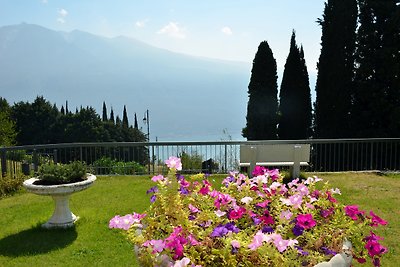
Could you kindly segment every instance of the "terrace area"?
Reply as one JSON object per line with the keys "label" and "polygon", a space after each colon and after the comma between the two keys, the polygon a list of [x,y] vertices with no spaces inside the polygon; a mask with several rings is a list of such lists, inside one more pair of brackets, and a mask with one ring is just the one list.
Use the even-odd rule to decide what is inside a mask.
{"label": "terrace area", "polygon": [[[30,177],[40,164],[48,161],[59,162],[68,162],[72,160],[85,161],[97,176],[97,180],[92,188],[76,194],[71,198],[70,206],[81,218],[74,227],[66,230],[47,230],[40,227],[51,214],[53,203],[51,198],[29,194],[23,189],[13,195],[0,199],[0,208],[2,215],[0,219],[0,266],[41,266],[45,263],[49,266],[138,266],[131,244],[121,236],[120,232],[108,229],[108,222],[116,214],[127,214],[133,212],[144,212],[150,204],[146,191],[154,184],[149,178],[154,174],[161,173],[166,171],[163,161],[172,155],[183,158],[183,173],[192,174],[200,171],[213,173],[212,180],[215,184],[220,183],[229,170],[238,170],[240,159],[240,144],[311,144],[311,152],[309,166],[302,169],[302,174],[306,177],[315,175],[329,182],[332,187],[341,189],[342,195],[338,196],[338,200],[349,205],[355,203],[367,211],[372,209],[390,223],[383,229],[376,233],[385,237],[383,244],[390,249],[382,261],[382,266],[396,266],[400,259],[399,252],[400,248],[397,238],[400,234],[400,201],[398,197],[400,190],[400,139],[352,139],[350,140],[312,140],[238,142],[230,141],[212,142],[146,143],[89,143],[42,145],[1,148],[1,176]],[[354,266],[363,266],[356,263]]]}

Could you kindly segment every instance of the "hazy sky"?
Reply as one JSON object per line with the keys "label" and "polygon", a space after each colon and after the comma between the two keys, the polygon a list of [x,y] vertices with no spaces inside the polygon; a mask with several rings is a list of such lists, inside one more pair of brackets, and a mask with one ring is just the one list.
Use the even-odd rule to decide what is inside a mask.
{"label": "hazy sky", "polygon": [[123,35],[141,40],[155,46],[187,54],[215,58],[252,62],[260,41],[267,40],[271,47],[280,69],[284,66],[288,53],[292,28],[296,31],[297,42],[304,46],[306,62],[310,72],[316,72],[316,64],[320,51],[320,42],[321,30],[316,20],[322,16],[325,1],[319,0],[175,0],[0,0],[0,26],[13,24],[26,23],[37,24],[54,30],[69,31],[76,29],[108,37]]}

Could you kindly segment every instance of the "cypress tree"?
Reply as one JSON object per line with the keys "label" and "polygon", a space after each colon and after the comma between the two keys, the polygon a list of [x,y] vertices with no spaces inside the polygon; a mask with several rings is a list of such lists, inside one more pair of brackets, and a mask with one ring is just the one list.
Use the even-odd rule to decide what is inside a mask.
{"label": "cypress tree", "polygon": [[295,31],[292,32],[290,51],[286,62],[281,85],[280,92],[280,107],[279,105],[280,117],[278,131],[280,139],[305,139],[310,137],[311,121],[311,102],[309,82],[307,69],[305,63],[304,54],[303,50],[298,48],[295,39]]}
{"label": "cypress tree", "polygon": [[325,5],[323,18],[318,20],[322,29],[321,44],[321,52],[317,66],[318,68],[318,75],[316,85],[315,122],[315,136],[318,138],[342,138],[351,136],[350,129],[351,96],[354,67],[354,57],[357,17],[357,0],[329,0]]}
{"label": "cypress tree", "polygon": [[116,117],[115,124],[118,126],[122,126],[122,123],[120,117],[117,115]]}
{"label": "cypress tree", "polygon": [[115,124],[115,122],[113,108],[111,107],[110,117],[110,121],[114,124]]}
{"label": "cypress tree", "polygon": [[64,106],[62,106],[60,111],[62,115],[66,115],[65,114]]}
{"label": "cypress tree", "polygon": [[360,11],[359,20],[360,26],[357,33],[356,65],[355,80],[355,89],[353,96],[352,123],[356,137],[397,137],[400,133],[400,96],[399,69],[400,51],[399,38],[400,32],[398,0],[383,1],[363,0],[359,0],[359,5]]}
{"label": "cypress tree", "polygon": [[102,116],[102,121],[104,122],[108,120],[107,117],[107,109],[105,101],[103,101],[103,105]]}
{"label": "cypress tree", "polygon": [[123,115],[122,126],[128,128],[129,126],[127,113],[126,108],[126,107],[124,104]]}
{"label": "cypress tree", "polygon": [[138,129],[138,125],[137,116],[135,112],[134,117],[134,129]]}
{"label": "cypress tree", "polygon": [[252,73],[248,89],[249,98],[247,110],[247,121],[246,128],[243,129],[243,136],[250,140],[262,140],[277,139],[277,131],[276,127],[277,123],[277,110],[278,106],[277,95],[277,68],[276,61],[270,48],[267,41],[264,41],[259,44],[258,50],[253,61]]}
{"label": "cypress tree", "polygon": [[69,112],[68,105],[68,101],[66,101],[65,113],[68,114]]}

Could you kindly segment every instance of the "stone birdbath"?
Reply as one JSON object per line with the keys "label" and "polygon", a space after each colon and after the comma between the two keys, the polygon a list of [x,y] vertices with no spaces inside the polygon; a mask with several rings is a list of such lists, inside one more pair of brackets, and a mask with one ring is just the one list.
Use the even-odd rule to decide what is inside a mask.
{"label": "stone birdbath", "polygon": [[48,185],[34,184],[41,179],[35,178],[31,178],[24,181],[23,185],[28,192],[40,195],[51,196],[55,203],[55,208],[53,214],[49,220],[41,226],[44,228],[65,228],[72,227],[79,217],[72,213],[69,207],[69,199],[72,194],[86,189],[91,186],[97,177],[91,174],[87,174],[86,179],[82,181],[71,183],[62,184],[54,185]]}

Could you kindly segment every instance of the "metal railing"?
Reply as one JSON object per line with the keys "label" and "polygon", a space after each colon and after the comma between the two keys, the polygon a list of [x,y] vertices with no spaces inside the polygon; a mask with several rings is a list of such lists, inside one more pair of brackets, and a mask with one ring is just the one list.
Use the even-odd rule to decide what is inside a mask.
{"label": "metal railing", "polygon": [[73,143],[6,147],[0,148],[1,166],[1,176],[21,172],[28,173],[37,169],[40,164],[48,161],[65,163],[75,160],[85,161],[95,174],[152,174],[166,171],[164,161],[170,156],[177,156],[182,158],[184,172],[189,173],[203,172],[214,173],[225,173],[231,170],[238,170],[240,159],[240,144],[311,144],[310,166],[305,170],[322,172],[333,171],[350,171],[379,170],[396,171],[400,170],[400,138],[380,139],[326,139],[292,140],[254,141],[226,141],[204,142],[145,142],[141,143],[125,142],[99,143]]}

